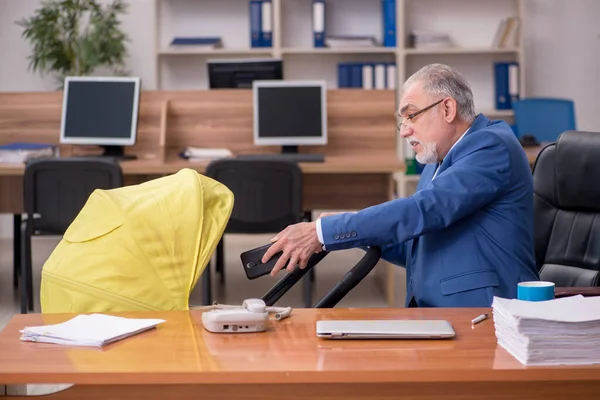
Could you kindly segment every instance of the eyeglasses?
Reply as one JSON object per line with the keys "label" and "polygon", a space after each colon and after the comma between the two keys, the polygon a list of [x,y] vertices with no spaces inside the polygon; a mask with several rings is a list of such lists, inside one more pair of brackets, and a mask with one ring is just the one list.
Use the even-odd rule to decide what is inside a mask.
{"label": "eyeglasses", "polygon": [[427,111],[432,108],[441,103],[444,99],[442,99],[422,109],[410,114],[406,117],[405,118],[398,114],[397,115],[397,126],[398,130],[402,130],[405,119],[410,121],[417,116]]}

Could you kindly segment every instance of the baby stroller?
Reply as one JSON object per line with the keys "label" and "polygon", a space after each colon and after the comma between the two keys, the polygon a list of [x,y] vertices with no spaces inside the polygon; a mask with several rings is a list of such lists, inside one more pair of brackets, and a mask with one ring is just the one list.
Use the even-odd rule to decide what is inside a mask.
{"label": "baby stroller", "polygon": [[[224,185],[193,170],[185,168],[176,173],[140,184],[113,189],[94,191],[65,233],[62,239],[43,266],[40,297],[42,313],[72,313],[173,310],[188,310],[190,294],[208,263],[225,229],[233,208],[234,200],[232,192]],[[332,307],[370,272],[379,259],[380,251],[371,247],[362,260],[314,307]],[[313,256],[305,269],[297,269],[283,277],[263,298],[267,305],[272,305],[307,272],[326,256],[326,251]]]}
{"label": "baby stroller", "polygon": [[[369,247],[366,251],[366,253],[352,269],[327,293],[312,307],[314,308],[333,308],[340,301],[370,273],[380,259],[381,252],[378,247]],[[305,269],[296,268],[287,274],[270,289],[262,298],[266,306],[272,306],[292,287],[307,273],[313,268],[328,254],[327,250],[313,255],[312,254]]]}

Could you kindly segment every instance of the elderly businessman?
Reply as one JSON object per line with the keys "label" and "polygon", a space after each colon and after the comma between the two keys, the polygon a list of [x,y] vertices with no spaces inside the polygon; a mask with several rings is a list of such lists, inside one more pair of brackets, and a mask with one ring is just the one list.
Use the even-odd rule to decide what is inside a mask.
{"label": "elderly businessman", "polygon": [[400,134],[414,150],[418,161],[426,164],[415,194],[409,197],[396,199],[352,213],[322,215],[317,221],[290,225],[272,239],[274,243],[262,259],[264,263],[277,252],[284,251],[272,272],[274,276],[289,259],[288,271],[297,266],[304,268],[310,256],[324,248],[329,251],[375,245],[382,249],[382,257],[395,264],[405,266],[407,273],[407,306],[430,307],[489,307],[494,296],[515,298],[518,282],[539,279],[534,261],[533,238],[533,193],[531,172],[525,153],[508,125],[502,121],[491,121],[483,115],[475,113],[472,92],[468,83],[458,71],[446,65],[434,64],[425,66],[409,78],[404,85],[398,112]]}

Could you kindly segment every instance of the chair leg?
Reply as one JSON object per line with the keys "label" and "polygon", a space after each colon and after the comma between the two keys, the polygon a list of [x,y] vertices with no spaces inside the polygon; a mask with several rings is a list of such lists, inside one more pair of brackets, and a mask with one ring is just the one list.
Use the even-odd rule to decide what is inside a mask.
{"label": "chair leg", "polygon": [[31,235],[30,234],[27,238],[27,253],[26,266],[28,270],[28,279],[27,283],[28,287],[28,297],[29,311],[34,311],[34,296],[33,283],[32,260]]}
{"label": "chair leg", "polygon": [[20,234],[21,238],[21,244],[20,248],[22,264],[20,269],[21,271],[21,280],[20,284],[21,288],[21,313],[25,314],[33,308],[32,291],[32,269],[30,263],[31,258],[27,256],[31,254],[31,242],[28,238],[27,222],[23,222],[21,225],[21,230]]}
{"label": "chair leg", "polygon": [[220,284],[224,284],[225,280],[224,263],[224,237],[222,237],[219,242],[217,246],[216,253],[216,271],[221,274],[220,275]]}
{"label": "chair leg", "polygon": [[21,214],[13,214],[13,287],[17,290],[19,279],[21,272],[21,227],[22,219]]}
{"label": "chair leg", "polygon": [[[18,288],[19,280],[19,278],[21,274],[20,266],[18,265],[14,265],[13,268],[13,288],[16,289]],[[20,254],[20,249],[18,251]]]}

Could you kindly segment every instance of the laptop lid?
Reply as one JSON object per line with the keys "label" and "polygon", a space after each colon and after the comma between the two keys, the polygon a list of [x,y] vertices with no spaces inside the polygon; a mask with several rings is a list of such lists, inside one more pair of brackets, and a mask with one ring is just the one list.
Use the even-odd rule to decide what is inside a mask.
{"label": "laptop lid", "polygon": [[455,337],[455,332],[452,326],[448,321],[442,320],[319,320],[316,325],[316,332],[318,337],[330,339],[445,339]]}

